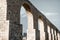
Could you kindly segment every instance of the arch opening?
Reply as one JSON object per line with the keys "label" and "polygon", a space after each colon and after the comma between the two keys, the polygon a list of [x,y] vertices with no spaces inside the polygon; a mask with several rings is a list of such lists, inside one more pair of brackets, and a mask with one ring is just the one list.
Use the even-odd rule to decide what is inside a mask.
{"label": "arch opening", "polygon": [[27,34],[27,17],[25,8],[23,6],[21,7],[20,16],[20,24],[22,24],[23,32],[22,30],[22,34],[23,36],[26,32]]}
{"label": "arch opening", "polygon": [[[21,7],[21,12],[20,12],[20,21],[23,27],[23,32],[22,32],[22,35],[23,35],[23,40],[25,38],[25,39],[30,40],[32,39],[32,37],[34,37],[33,39],[35,39],[35,34],[34,34],[35,33],[35,30],[33,29],[33,16],[31,12],[31,9],[29,5],[25,3],[22,5],[22,7]],[[30,37],[28,38],[28,37]],[[31,36],[32,35],[32,36]],[[30,38],[30,39],[29,39]]]}
{"label": "arch opening", "polygon": [[[38,28],[40,31],[40,40],[41,40],[45,40],[45,36],[44,27],[44,22],[41,16],[40,18],[39,16],[38,21]],[[43,38],[44,39],[42,39],[42,38]]]}

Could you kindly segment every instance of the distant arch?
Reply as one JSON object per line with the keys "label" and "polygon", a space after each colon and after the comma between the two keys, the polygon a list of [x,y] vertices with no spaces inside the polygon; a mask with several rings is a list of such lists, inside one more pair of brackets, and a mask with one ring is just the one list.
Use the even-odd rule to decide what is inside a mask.
{"label": "distant arch", "polygon": [[[40,40],[41,40],[45,40],[45,36],[44,27],[44,20],[42,16],[39,16],[38,21],[38,28],[40,31]],[[43,38],[44,39],[42,39],[42,38]]]}

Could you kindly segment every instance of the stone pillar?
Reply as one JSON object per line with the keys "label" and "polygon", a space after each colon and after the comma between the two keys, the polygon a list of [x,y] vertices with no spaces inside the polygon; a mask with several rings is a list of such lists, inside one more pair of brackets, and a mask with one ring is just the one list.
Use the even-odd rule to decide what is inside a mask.
{"label": "stone pillar", "polygon": [[7,13],[6,17],[7,15],[7,20],[11,21],[9,23],[9,40],[22,40],[22,26],[20,24],[20,14],[21,2],[23,1],[19,0],[7,0]]}
{"label": "stone pillar", "polygon": [[35,40],[40,40],[40,32],[39,27],[41,27],[37,24],[39,24],[38,18],[39,17],[34,14],[33,16],[34,16],[33,20],[34,18],[34,23],[35,35]]}
{"label": "stone pillar", "polygon": [[51,28],[51,39],[54,40],[53,28]]}
{"label": "stone pillar", "polygon": [[6,20],[7,18],[6,19],[7,15],[6,17],[7,13],[7,0],[0,0],[0,40],[9,40],[9,20]]}
{"label": "stone pillar", "polygon": [[60,40],[60,37],[58,29],[56,32],[57,32],[56,37],[57,39],[55,40]]}
{"label": "stone pillar", "polygon": [[28,24],[27,36],[27,40],[35,40],[35,31],[33,23],[33,14],[32,16],[31,12],[27,11],[27,12]]}
{"label": "stone pillar", "polygon": [[57,40],[56,31],[55,29],[54,32],[55,38],[53,39]]}
{"label": "stone pillar", "polygon": [[47,21],[44,19],[46,18],[43,19],[44,23],[44,28],[45,36],[45,40],[49,40],[48,29],[47,25],[48,25]]}
{"label": "stone pillar", "polygon": [[57,36],[58,37],[57,40],[60,40],[59,33],[58,31]]}
{"label": "stone pillar", "polygon": [[50,26],[46,26],[48,27],[48,30],[49,40],[51,40],[51,35],[50,30]]}
{"label": "stone pillar", "polygon": [[22,2],[21,4],[22,1],[20,0],[7,0],[7,13],[6,17],[7,15],[7,20],[9,20],[14,23],[14,22],[18,24],[20,24],[20,12]]}
{"label": "stone pillar", "polygon": [[36,36],[35,40],[40,40],[40,30],[35,30],[35,34]]}
{"label": "stone pillar", "polygon": [[9,21],[0,21],[0,40],[9,40]]}
{"label": "stone pillar", "polygon": [[39,23],[39,27],[40,33],[40,40],[45,40],[45,36],[44,27],[44,21],[43,21],[40,19],[38,19]]}
{"label": "stone pillar", "polygon": [[0,21],[6,21],[7,9],[7,0],[0,0]]}
{"label": "stone pillar", "polygon": [[9,29],[10,27],[9,32],[9,40],[22,40],[22,25],[20,24],[18,24],[10,22],[9,27],[10,25]]}
{"label": "stone pillar", "polygon": [[33,29],[29,30],[27,32],[27,40],[35,40],[35,30]]}

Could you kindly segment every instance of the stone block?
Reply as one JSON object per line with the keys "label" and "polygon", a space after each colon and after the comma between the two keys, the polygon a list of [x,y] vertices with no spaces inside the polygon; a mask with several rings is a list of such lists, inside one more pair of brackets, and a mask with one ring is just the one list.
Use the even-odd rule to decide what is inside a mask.
{"label": "stone block", "polygon": [[40,40],[45,40],[45,32],[40,32]]}
{"label": "stone block", "polygon": [[7,1],[5,0],[0,0],[0,20],[6,20],[7,8]]}
{"label": "stone block", "polygon": [[31,29],[33,30],[27,31],[27,40],[35,40],[35,29]]}
{"label": "stone block", "polygon": [[9,40],[22,40],[22,25],[14,23],[11,23],[10,21],[9,30]]}
{"label": "stone block", "polygon": [[51,40],[51,34],[49,34],[49,40]]}
{"label": "stone block", "polygon": [[9,38],[9,21],[0,21],[0,40],[8,40]]}

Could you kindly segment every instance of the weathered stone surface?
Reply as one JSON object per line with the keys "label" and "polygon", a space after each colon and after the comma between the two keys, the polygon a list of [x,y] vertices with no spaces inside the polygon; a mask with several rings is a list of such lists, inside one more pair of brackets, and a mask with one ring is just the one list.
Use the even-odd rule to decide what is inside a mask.
{"label": "weathered stone surface", "polygon": [[[22,40],[22,26],[20,24],[20,10],[21,6],[25,6],[24,7],[26,10],[28,18],[28,27],[27,36],[27,40],[36,40],[38,39],[37,38],[38,37],[41,36],[39,37],[41,38],[37,40],[44,40],[48,40],[49,37],[49,39],[50,40],[50,36],[52,37],[51,38],[51,40],[54,40],[54,36],[55,36],[56,40],[57,40],[57,38],[56,33],[58,32],[54,32],[53,34],[53,29],[59,32],[58,40],[60,40],[60,32],[48,19],[40,12],[31,4],[29,0],[0,0],[0,40]],[[50,25],[48,26],[52,28],[52,30],[48,29],[47,29],[46,25]],[[39,36],[37,35],[37,31],[38,33],[39,35],[39,32],[40,31],[40,35]],[[39,21],[39,29],[38,28],[38,19]],[[50,33],[50,32],[51,30],[51,36]],[[39,31],[38,31],[35,30],[40,30]],[[45,23],[44,21],[45,19]],[[8,20],[10,21],[7,21]],[[45,31],[44,32],[44,30],[45,30]],[[54,34],[54,33],[55,33],[56,34]],[[49,36],[48,37],[48,35],[49,35]]]}
{"label": "weathered stone surface", "polygon": [[45,40],[45,36],[44,27],[44,22],[40,19],[38,19],[39,24],[40,36],[40,40]]}
{"label": "weathered stone surface", "polygon": [[40,40],[45,40],[45,32],[40,32]]}
{"label": "weathered stone surface", "polygon": [[51,40],[51,34],[47,34],[49,35],[48,39],[49,37],[49,40]]}
{"label": "weathered stone surface", "polygon": [[21,0],[7,0],[7,13],[6,17],[7,15],[7,20],[9,20],[13,22],[15,22],[19,24],[20,24],[20,14],[21,2],[20,4]]}
{"label": "weathered stone surface", "polygon": [[11,23],[10,21],[9,30],[9,40],[22,40],[22,25],[14,23]]}
{"label": "weathered stone surface", "polygon": [[0,20],[6,20],[7,8],[7,1],[5,0],[0,0]]}
{"label": "weathered stone surface", "polygon": [[33,29],[29,30],[27,32],[27,40],[35,40],[35,30]]}
{"label": "weathered stone surface", "polygon": [[40,30],[35,30],[35,40],[40,40]]}
{"label": "weathered stone surface", "polygon": [[9,38],[9,21],[0,21],[0,40],[8,40]]}
{"label": "weathered stone surface", "polygon": [[60,38],[59,33],[57,33],[57,40],[59,40]]}

